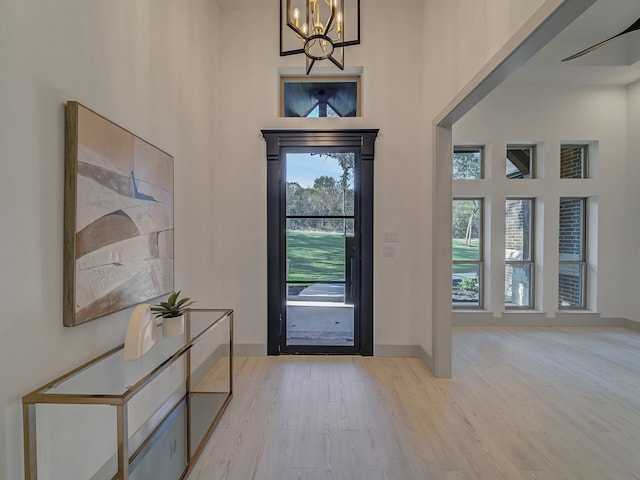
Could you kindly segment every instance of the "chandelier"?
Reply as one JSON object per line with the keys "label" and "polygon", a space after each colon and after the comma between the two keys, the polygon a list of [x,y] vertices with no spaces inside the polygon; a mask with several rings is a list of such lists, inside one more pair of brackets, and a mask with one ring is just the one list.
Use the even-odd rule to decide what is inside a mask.
{"label": "chandelier", "polygon": [[306,57],[306,74],[309,74],[316,61],[328,60],[340,69],[344,71],[344,47],[360,44],[360,0],[280,0],[280,55],[284,56],[304,53]]}

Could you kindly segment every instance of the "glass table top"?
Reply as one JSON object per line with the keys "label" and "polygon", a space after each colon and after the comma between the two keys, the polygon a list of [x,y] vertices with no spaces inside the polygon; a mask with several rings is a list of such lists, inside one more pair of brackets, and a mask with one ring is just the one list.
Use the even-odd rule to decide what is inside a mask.
{"label": "glass table top", "polygon": [[[228,327],[228,322],[223,321],[233,311],[225,309],[190,309],[183,334],[175,337],[163,337],[161,329],[158,325],[158,337],[156,342],[147,353],[135,360],[124,360],[124,349],[122,345],[91,361],[82,367],[35,391],[32,395],[49,395],[58,394],[84,396],[122,397],[127,395],[138,385],[157,371],[165,367],[200,339],[215,329]],[[186,332],[189,324],[189,333]]]}

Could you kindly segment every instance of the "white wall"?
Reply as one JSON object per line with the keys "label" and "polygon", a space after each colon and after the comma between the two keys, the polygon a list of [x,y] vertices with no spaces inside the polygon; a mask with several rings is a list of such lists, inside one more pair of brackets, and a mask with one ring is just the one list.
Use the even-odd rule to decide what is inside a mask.
{"label": "white wall", "polygon": [[519,28],[544,4],[546,0],[476,0],[472,2],[465,0],[428,0],[425,5],[425,49],[426,61],[425,66],[427,91],[438,93],[425,95],[427,106],[436,116],[508,41]]}
{"label": "white wall", "polygon": [[625,184],[627,208],[625,218],[625,227],[623,234],[626,241],[626,282],[620,286],[625,299],[625,317],[631,320],[640,321],[640,303],[636,299],[640,275],[640,211],[638,207],[640,203],[640,188],[638,188],[638,180],[640,176],[640,156],[636,147],[640,130],[640,81],[628,86],[628,159]]}
{"label": "white wall", "polygon": [[[375,345],[416,345],[415,336],[412,326],[416,298],[422,294],[416,288],[417,265],[415,259],[420,249],[417,229],[419,173],[424,150],[420,128],[423,113],[420,109],[422,41],[422,7],[393,8],[362,6],[362,45],[346,48],[346,65],[363,67],[362,92],[362,118],[314,119],[278,118],[279,67],[304,67],[304,56],[280,57],[278,50],[278,30],[263,27],[278,23],[278,6],[276,1],[271,9],[223,8],[221,12],[221,34],[226,43],[221,50],[221,110],[223,117],[215,182],[218,205],[216,216],[217,231],[214,264],[221,275],[216,282],[216,295],[220,303],[236,309],[236,342],[257,345],[266,352],[267,309],[266,270],[267,265],[266,236],[266,148],[260,129],[295,128],[380,128],[375,157],[374,318]],[[382,242],[385,229],[397,231],[400,238],[394,258],[382,257]]]}
{"label": "white wall", "polygon": [[[572,87],[499,87],[454,125],[454,144],[487,144],[488,179],[481,181],[454,181],[453,196],[486,196],[492,205],[485,214],[491,214],[493,220],[486,230],[493,246],[491,277],[494,288],[489,303],[489,311],[498,316],[504,311],[502,290],[504,265],[500,246],[504,246],[504,199],[508,196],[529,196],[538,198],[545,205],[539,205],[535,215],[539,218],[537,254],[538,296],[537,309],[551,317],[549,324],[557,314],[557,243],[558,202],[561,195],[596,197],[598,213],[596,237],[590,243],[592,261],[597,254],[596,268],[589,272],[589,283],[598,294],[588,302],[592,310],[608,318],[624,318],[626,311],[625,274],[628,257],[617,254],[627,250],[626,197],[620,181],[626,176],[627,154],[627,91],[625,87],[578,88]],[[597,142],[591,156],[593,178],[585,180],[563,180],[559,178],[559,155],[561,142]],[[506,144],[538,143],[538,169],[540,178],[529,180],[507,180],[504,175]],[[511,322],[518,322],[516,312]]]}
{"label": "white wall", "polygon": [[214,128],[217,61],[217,9],[214,2],[199,0],[184,2],[173,0],[122,0],[25,2],[21,0],[3,0],[0,17],[0,152],[4,172],[0,177],[0,216],[4,228],[0,240],[0,301],[3,306],[0,341],[0,480],[22,479],[21,395],[123,341],[129,312],[125,311],[73,328],[62,327],[63,176],[64,166],[64,102],[75,99],[175,156],[176,224],[176,285],[195,297],[203,307],[210,305],[211,289],[211,200],[209,184],[212,164],[216,161]]}

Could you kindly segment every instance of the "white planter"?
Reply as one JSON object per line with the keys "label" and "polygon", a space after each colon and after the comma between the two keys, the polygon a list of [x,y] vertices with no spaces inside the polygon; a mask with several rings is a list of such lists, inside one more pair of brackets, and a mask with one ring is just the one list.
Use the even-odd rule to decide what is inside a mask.
{"label": "white planter", "polygon": [[162,318],[163,337],[173,337],[178,336],[183,334],[184,330],[184,315],[178,317]]}

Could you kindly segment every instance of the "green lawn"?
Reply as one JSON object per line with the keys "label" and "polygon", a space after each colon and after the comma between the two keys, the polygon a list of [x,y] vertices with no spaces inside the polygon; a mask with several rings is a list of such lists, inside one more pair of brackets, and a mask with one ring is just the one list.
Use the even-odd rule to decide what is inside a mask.
{"label": "green lawn", "polygon": [[[344,279],[344,235],[339,233],[311,232],[292,230],[287,230],[287,257],[290,261],[289,268],[289,281],[322,281]],[[453,256],[454,260],[477,260],[479,254],[478,247],[479,239],[472,239],[470,246],[466,246],[463,239],[454,239],[452,243]],[[459,274],[475,272],[477,268],[473,265],[453,265],[453,273]]]}
{"label": "green lawn", "polygon": [[342,233],[311,232],[287,230],[287,257],[290,261],[289,266],[289,281],[317,281],[338,280],[344,278],[344,237]]}
{"label": "green lawn", "polygon": [[[462,261],[468,260],[473,261],[479,259],[479,239],[472,239],[469,246],[465,245],[464,239],[453,239],[452,246],[453,260]],[[453,274],[459,274],[476,272],[478,268],[474,265],[453,265]]]}

